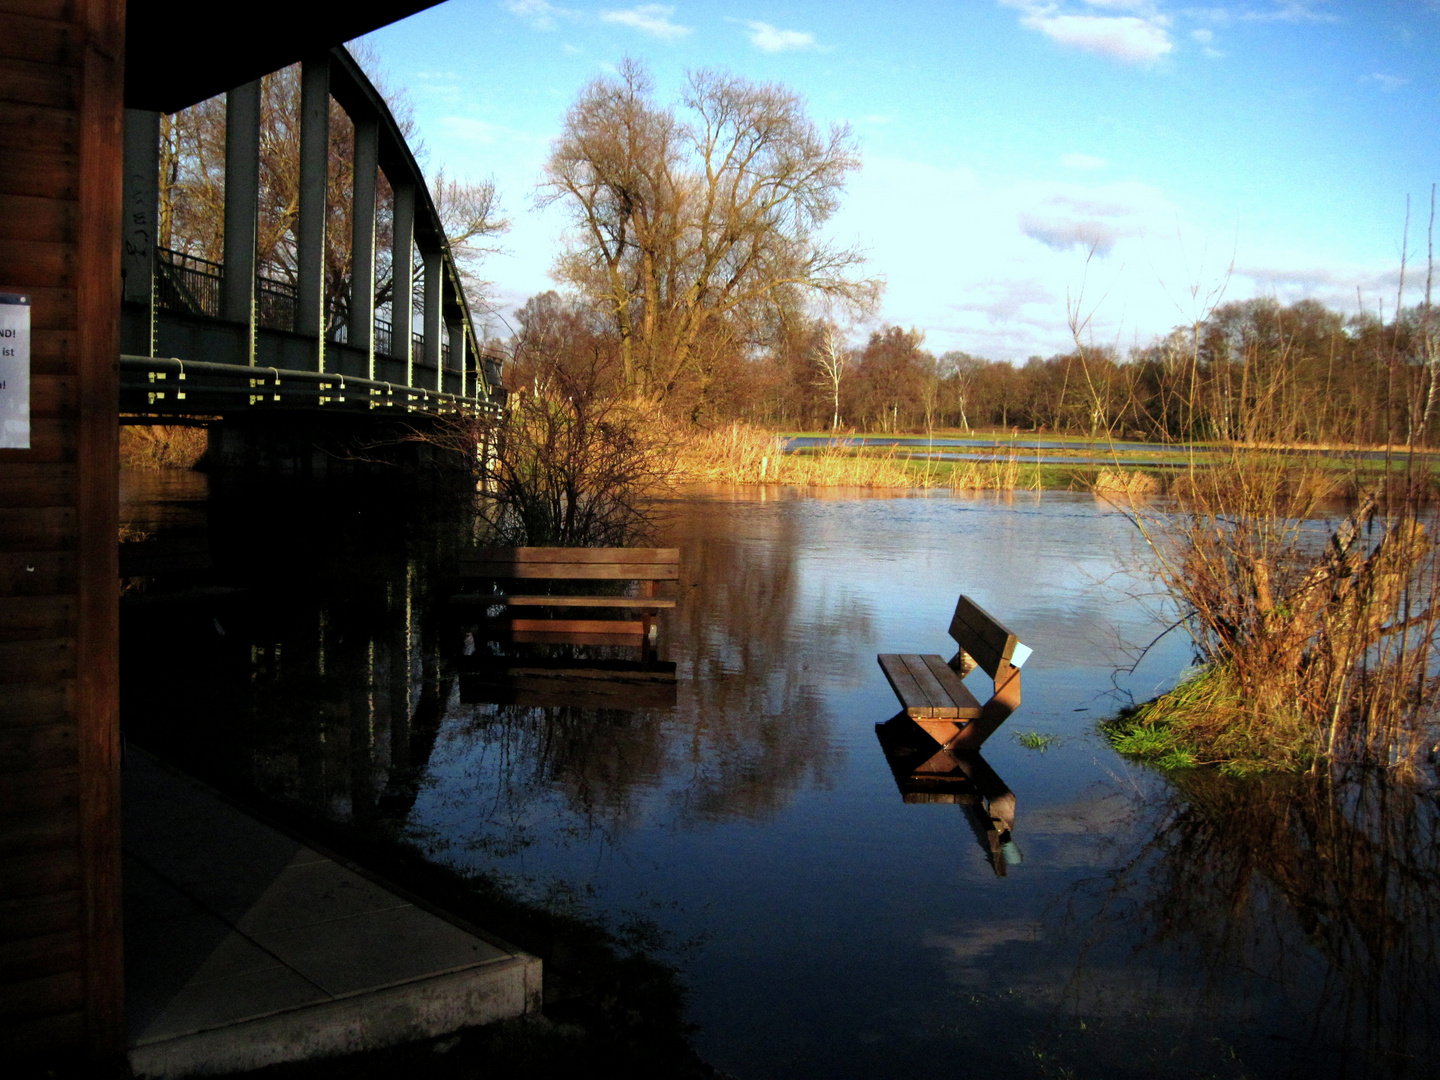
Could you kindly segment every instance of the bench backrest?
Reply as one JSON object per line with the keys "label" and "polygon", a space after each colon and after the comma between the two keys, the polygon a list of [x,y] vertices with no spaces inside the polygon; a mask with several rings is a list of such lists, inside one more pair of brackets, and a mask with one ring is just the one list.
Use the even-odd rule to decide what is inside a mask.
{"label": "bench backrest", "polygon": [[631,580],[644,581],[674,581],[679,579],[679,548],[661,548],[489,547],[470,550],[462,556],[461,569],[464,576],[507,579]]}
{"label": "bench backrest", "polygon": [[1020,643],[1017,637],[970,598],[961,595],[948,631],[962,650],[971,657],[994,679],[1002,667],[1020,667],[1031,653],[1030,648]]}

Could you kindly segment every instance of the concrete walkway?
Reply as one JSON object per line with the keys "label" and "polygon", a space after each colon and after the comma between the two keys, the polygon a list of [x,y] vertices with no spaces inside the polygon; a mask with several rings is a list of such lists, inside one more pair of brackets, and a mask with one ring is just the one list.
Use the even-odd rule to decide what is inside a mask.
{"label": "concrete walkway", "polygon": [[131,745],[125,756],[124,799],[126,993],[132,1068],[141,1076],[169,1077],[246,1070],[280,1062],[386,1046],[538,1010],[541,999],[541,961],[422,908],[240,811],[209,789]]}

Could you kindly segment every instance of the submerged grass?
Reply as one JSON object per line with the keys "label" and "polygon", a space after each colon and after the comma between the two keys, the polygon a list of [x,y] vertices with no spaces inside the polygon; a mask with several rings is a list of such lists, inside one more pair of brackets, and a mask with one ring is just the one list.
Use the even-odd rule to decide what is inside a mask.
{"label": "submerged grass", "polygon": [[1023,748],[1044,752],[1054,745],[1058,744],[1061,736],[1054,734],[1046,734],[1034,731],[1024,731],[1015,733],[1016,740]]}

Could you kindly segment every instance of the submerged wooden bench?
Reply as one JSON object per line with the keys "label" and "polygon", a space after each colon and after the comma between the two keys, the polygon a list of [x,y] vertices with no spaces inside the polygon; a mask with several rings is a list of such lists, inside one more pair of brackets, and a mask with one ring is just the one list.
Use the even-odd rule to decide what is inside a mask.
{"label": "submerged wooden bench", "polygon": [[[1020,668],[1032,652],[1018,638],[971,599],[961,595],[948,631],[960,647],[956,656],[948,663],[938,654],[879,654],[878,661],[906,714],[946,750],[976,750],[1020,704]],[[982,705],[961,680],[977,665],[992,677],[994,692],[989,700]]]}
{"label": "submerged wooden bench", "polygon": [[[505,609],[499,617],[486,617],[481,627],[488,638],[533,644],[575,644],[632,646],[642,650],[642,663],[654,665],[655,617],[660,610],[675,608],[675,599],[655,595],[656,583],[679,580],[679,550],[674,548],[485,547],[463,553],[461,560],[462,579],[485,579],[506,584],[506,592],[462,594],[451,598],[454,605]],[[559,582],[633,583],[634,594],[583,594],[554,590]],[[509,587],[534,582],[533,591]],[[600,611],[619,612],[601,617],[588,617]],[[585,618],[569,617],[578,610]]]}

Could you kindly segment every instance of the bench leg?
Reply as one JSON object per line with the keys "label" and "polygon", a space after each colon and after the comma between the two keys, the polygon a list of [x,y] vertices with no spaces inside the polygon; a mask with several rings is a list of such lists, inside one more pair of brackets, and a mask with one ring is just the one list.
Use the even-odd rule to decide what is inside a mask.
{"label": "bench leg", "polygon": [[953,750],[978,750],[996,729],[1004,723],[1020,703],[1021,684],[1020,669],[1011,666],[997,671],[994,696],[983,706],[980,717],[970,722],[947,747]]}

